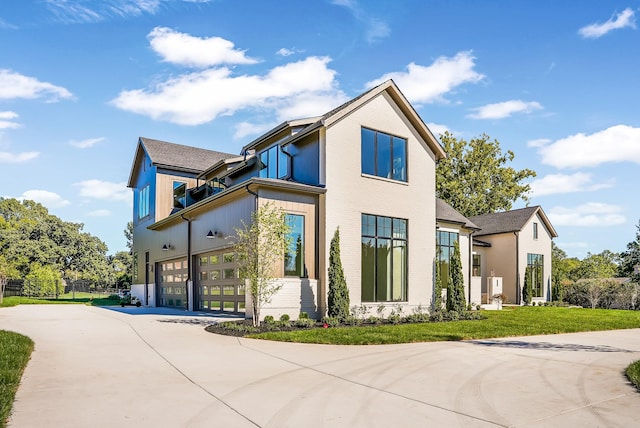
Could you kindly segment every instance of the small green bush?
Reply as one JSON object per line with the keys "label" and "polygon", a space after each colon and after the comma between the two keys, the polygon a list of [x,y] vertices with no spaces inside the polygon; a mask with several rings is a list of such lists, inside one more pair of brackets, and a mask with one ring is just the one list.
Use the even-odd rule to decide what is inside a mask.
{"label": "small green bush", "polygon": [[382,321],[383,320],[379,317],[373,316],[374,315],[367,317],[366,322],[368,324],[377,325],[381,323]]}
{"label": "small green bush", "polygon": [[336,317],[326,316],[322,319],[322,321],[323,323],[328,325],[330,327],[337,327],[341,325],[341,323],[340,319]]}
{"label": "small green bush", "polygon": [[299,319],[309,319],[309,316],[307,312],[300,312],[299,317]]}
{"label": "small green bush", "polygon": [[440,322],[444,320],[444,316],[442,311],[438,310],[434,310],[429,316],[429,320],[432,322]]}
{"label": "small green bush", "polygon": [[298,327],[299,328],[311,328],[315,326],[315,320],[307,318],[298,318],[300,319],[294,321],[294,326]]}
{"label": "small green bush", "polygon": [[268,315],[264,317],[263,323],[268,325],[276,323],[275,322],[275,320],[273,316],[269,315]]}
{"label": "small green bush", "polygon": [[444,314],[444,318],[447,320],[451,321],[455,321],[459,320],[460,316],[460,313],[457,311],[453,310],[449,310]]}
{"label": "small green bush", "polygon": [[289,322],[290,320],[290,316],[287,314],[282,314],[280,317],[280,321],[283,322]]}
{"label": "small green bush", "polygon": [[640,360],[638,360],[628,366],[625,372],[628,378],[633,385],[635,385],[638,390],[640,390]]}

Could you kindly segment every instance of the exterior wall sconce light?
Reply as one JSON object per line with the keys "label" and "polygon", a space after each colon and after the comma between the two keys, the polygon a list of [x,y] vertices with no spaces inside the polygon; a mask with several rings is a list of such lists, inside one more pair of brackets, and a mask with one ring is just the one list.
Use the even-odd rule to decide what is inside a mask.
{"label": "exterior wall sconce light", "polygon": [[171,245],[172,244],[164,244],[162,247],[162,251],[167,251],[172,248]]}
{"label": "exterior wall sconce light", "polygon": [[206,238],[211,239],[217,238],[218,236],[218,231],[214,231],[210,230],[209,231],[206,235]]}

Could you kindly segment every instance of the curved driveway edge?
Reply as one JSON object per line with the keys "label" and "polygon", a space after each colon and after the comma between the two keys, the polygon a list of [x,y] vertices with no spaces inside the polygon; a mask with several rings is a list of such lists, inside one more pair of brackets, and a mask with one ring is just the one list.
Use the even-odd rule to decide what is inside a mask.
{"label": "curved driveway edge", "polygon": [[35,341],[35,349],[17,393],[10,427],[192,427],[389,427],[393,426],[528,427],[620,427],[639,426],[640,395],[627,381],[622,371],[630,362],[640,359],[640,329],[472,341],[373,346],[340,346],[293,344],[224,337],[204,332],[204,326],[218,319],[200,314],[141,308],[103,308],[74,305],[25,305],[0,309],[0,328],[26,334]]}

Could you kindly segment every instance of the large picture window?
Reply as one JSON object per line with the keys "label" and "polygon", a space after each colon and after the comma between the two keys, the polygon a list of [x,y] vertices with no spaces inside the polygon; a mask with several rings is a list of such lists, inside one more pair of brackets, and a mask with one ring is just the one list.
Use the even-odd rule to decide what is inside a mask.
{"label": "large picture window", "polygon": [[173,181],[173,208],[182,209],[186,207],[186,183],[177,181]]}
{"label": "large picture window", "polygon": [[443,289],[447,288],[451,281],[451,277],[452,273],[450,269],[451,264],[451,260],[453,256],[455,242],[457,242],[459,238],[459,234],[455,232],[452,232],[437,230],[436,237],[436,252],[438,259],[438,263],[440,284]]}
{"label": "large picture window", "polygon": [[543,297],[543,274],[544,258],[542,254],[532,254],[528,253],[527,256],[527,266],[530,268],[529,271],[531,275],[532,293],[532,297]]}
{"label": "large picture window", "polygon": [[150,211],[149,204],[150,198],[149,189],[151,188],[147,185],[138,192],[138,218],[141,219],[149,215]]}
{"label": "large picture window", "polygon": [[287,156],[281,151],[279,146],[277,145],[262,152],[259,157],[260,163],[259,176],[263,178],[278,178],[278,179],[286,177],[288,172],[288,167]]}
{"label": "large picture window", "polygon": [[362,269],[361,292],[362,302],[376,302],[407,301],[407,241],[408,237],[407,220],[366,214],[362,214]]}
{"label": "large picture window", "polygon": [[290,228],[289,236],[291,239],[290,244],[285,254],[284,267],[284,272],[285,276],[305,277],[304,264],[304,216],[291,214],[286,214],[286,221]]}
{"label": "large picture window", "polygon": [[362,173],[400,181],[407,181],[407,140],[402,138],[366,128],[362,128],[361,135],[361,155]]}

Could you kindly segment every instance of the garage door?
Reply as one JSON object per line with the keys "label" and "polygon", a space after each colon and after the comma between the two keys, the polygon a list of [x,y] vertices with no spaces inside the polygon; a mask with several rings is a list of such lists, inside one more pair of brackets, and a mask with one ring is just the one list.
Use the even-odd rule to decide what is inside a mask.
{"label": "garage door", "polygon": [[158,286],[159,306],[187,309],[186,292],[186,283],[188,276],[188,269],[187,258],[158,263],[160,271]]}
{"label": "garage door", "polygon": [[245,288],[244,284],[239,284],[237,264],[234,255],[232,251],[227,250],[198,255],[198,274],[197,279],[198,301],[197,306],[201,310],[231,312],[238,313],[245,312]]}

